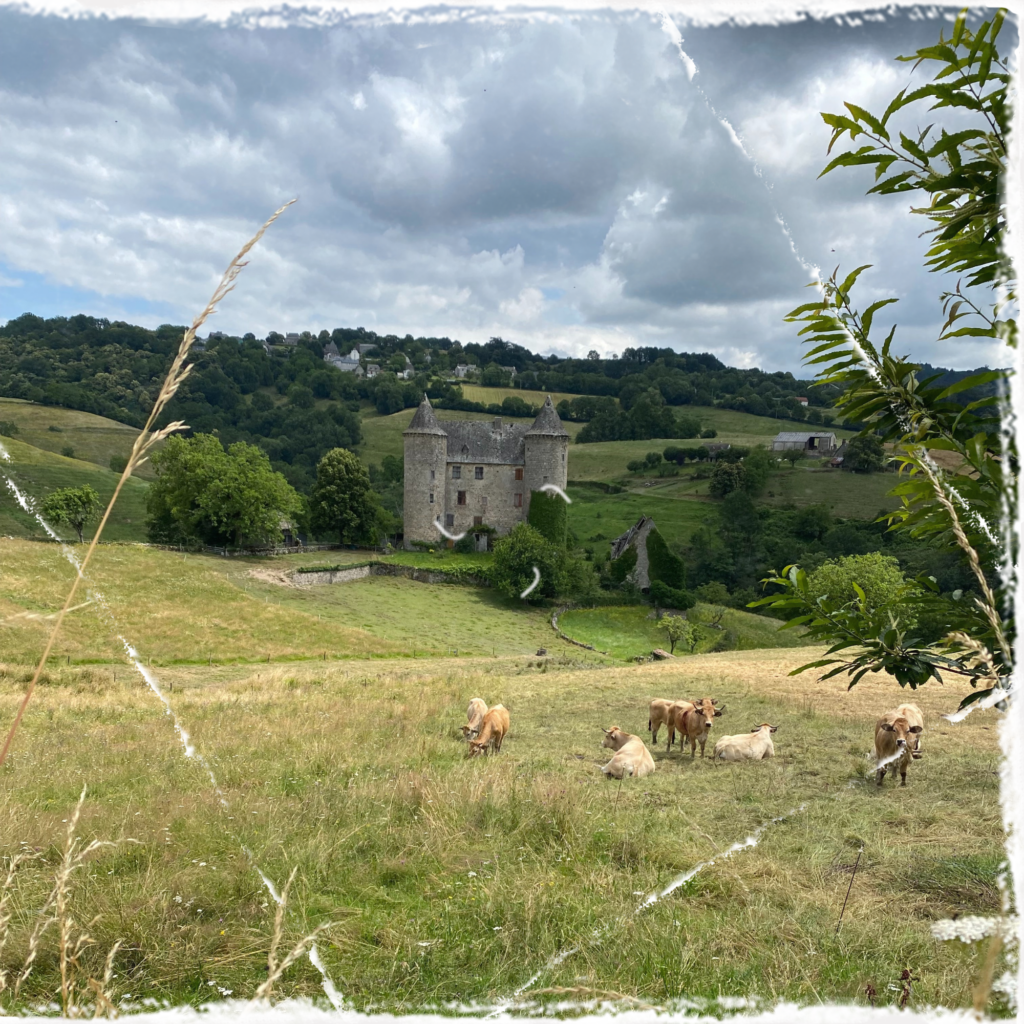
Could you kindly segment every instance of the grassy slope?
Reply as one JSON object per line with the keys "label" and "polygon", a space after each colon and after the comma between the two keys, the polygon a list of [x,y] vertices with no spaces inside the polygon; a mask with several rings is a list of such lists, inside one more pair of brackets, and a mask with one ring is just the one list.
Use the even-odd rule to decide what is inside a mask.
{"label": "grassy slope", "polygon": [[714,517],[715,511],[710,502],[682,500],[656,492],[653,488],[649,491],[606,494],[594,489],[569,486],[568,494],[573,501],[568,514],[570,525],[583,545],[603,554],[608,544],[636,522],[643,514],[653,517],[663,535],[670,543],[683,543],[709,516]]}
{"label": "grassy slope", "polygon": [[[511,604],[490,591],[451,585],[432,586],[410,580],[381,578],[297,590],[267,581],[270,574],[304,564],[324,564],[324,553],[284,559],[222,559],[214,556],[186,555],[131,545],[110,545],[97,550],[90,572],[90,584],[106,597],[116,624],[106,622],[93,606],[74,614],[64,627],[56,653],[75,662],[122,660],[118,632],[131,639],[153,664],[249,662],[284,659],[374,657],[413,654],[445,654],[451,646],[463,654],[489,654],[493,648],[509,653],[529,653],[554,639],[544,611]],[[39,652],[50,621],[41,617],[57,611],[73,572],[56,546],[0,538],[0,616],[4,625],[3,660],[30,661]],[[365,552],[329,552],[329,563],[364,560]]]}
{"label": "grassy slope", "polygon": [[[0,441],[11,460],[0,462],[0,472],[7,474],[27,497],[40,501],[51,491],[64,487],[76,487],[88,484],[96,490],[105,506],[117,485],[118,475],[93,463],[64,457],[32,446],[17,439],[2,437]],[[142,480],[128,479],[104,532],[104,539],[110,541],[141,540],[145,538],[145,495],[148,484]],[[43,538],[45,533],[33,517],[23,512],[7,487],[0,488],[0,535]],[[56,527],[58,534],[70,538],[76,536],[69,527]],[[91,526],[86,532],[86,540],[91,537]],[[69,435],[51,435],[58,438]]]}
{"label": "grassy slope", "polygon": [[571,393],[526,390],[508,387],[486,387],[481,385],[461,383],[464,397],[468,400],[485,404],[500,403],[507,397],[517,397],[539,409],[543,404],[548,393],[556,405],[564,399],[570,401],[577,396]]}
{"label": "grassy slope", "polygon": [[[133,427],[93,414],[57,407],[40,405],[16,399],[0,398],[0,420],[12,421],[18,425],[17,440],[58,455],[67,444],[74,448],[76,459],[86,461],[108,469],[111,456],[115,455],[127,458],[138,431]],[[152,469],[147,461],[140,469],[141,478],[152,478]],[[51,432],[50,426],[60,428]]]}
{"label": "grassy slope", "polygon": [[[264,976],[274,909],[241,846],[278,885],[297,867],[284,942],[329,919],[340,922],[319,945],[329,971],[352,1005],[405,1012],[450,1000],[463,1003],[509,996],[562,948],[580,949],[538,979],[533,989],[625,994],[655,1005],[680,997],[862,1002],[869,982],[884,1005],[896,1001],[900,972],[909,964],[918,976],[911,1006],[970,1005],[985,948],[931,939],[930,921],[955,914],[997,913],[1002,834],[994,712],[978,713],[955,727],[937,717],[954,707],[963,687],[926,685],[915,697],[926,713],[925,759],[912,764],[906,789],[864,780],[875,715],[903,696],[889,680],[864,679],[855,689],[786,676],[810,652],[781,650],[701,656],[637,668],[537,670],[533,659],[163,669],[158,674],[192,740],[215,772],[228,807],[222,807],[200,762],[184,758],[171,721],[141,680],[125,671],[56,668],[39,689],[0,780],[6,855],[22,842],[52,852],[84,781],[91,792],[78,832],[84,839],[134,837],[139,845],[101,849],[73,884],[75,913],[97,941],[83,953],[83,971],[99,977],[105,952],[116,938],[126,940],[116,965],[115,994],[197,1003],[219,998],[210,981],[247,999]],[[600,728],[615,724],[644,736],[650,697],[712,695],[729,705],[715,731],[743,732],[765,719],[779,726],[773,761],[721,767],[657,750],[655,775],[619,784],[601,778]],[[470,763],[456,734],[469,696],[510,707],[512,730],[500,756]],[[21,869],[4,967],[17,967],[49,887],[55,854]],[[803,810],[764,831],[759,845],[716,863],[642,913],[634,913],[642,897],[802,804]],[[23,1004],[49,1000],[59,987],[53,929],[23,993]],[[304,958],[287,973],[275,992],[321,999],[319,977]],[[9,720],[22,688],[18,672],[0,677],[0,713]],[[865,849],[839,937],[834,930],[860,843]],[[614,941],[594,942],[596,926],[611,927]]]}
{"label": "grassy slope", "polygon": [[[653,648],[669,649],[670,643],[666,633],[648,605],[571,610],[559,617],[559,627],[568,635],[618,659],[629,660],[637,656],[649,655]],[[747,650],[802,646],[802,641],[794,631],[779,631],[780,621],[742,611],[699,604],[686,615],[694,623],[709,623],[721,611],[721,630],[709,625],[704,626],[705,639],[697,645],[696,654],[702,654],[711,650],[727,631],[735,636],[736,650]],[[677,656],[691,656],[683,649],[676,649]]]}

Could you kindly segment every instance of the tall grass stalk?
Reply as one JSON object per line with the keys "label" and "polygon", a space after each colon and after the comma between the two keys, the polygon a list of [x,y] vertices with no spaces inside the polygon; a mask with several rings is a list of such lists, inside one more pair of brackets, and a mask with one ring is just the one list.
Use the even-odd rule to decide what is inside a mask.
{"label": "tall grass stalk", "polygon": [[186,331],[144,427],[135,440],[129,458],[73,581],[63,606],[57,617],[33,676],[0,751],[0,767],[4,763],[26,708],[50,654],[64,619],[71,607],[79,585],[122,488],[135,469],[143,463],[154,446],[172,433],[185,428],[184,421],[175,421],[162,428],[154,429],[157,420],[191,370],[191,364],[185,363],[198,330],[235,285],[236,278],[247,263],[245,257],[269,227],[296,200],[292,200],[279,208],[247,242],[228,266],[208,303]]}

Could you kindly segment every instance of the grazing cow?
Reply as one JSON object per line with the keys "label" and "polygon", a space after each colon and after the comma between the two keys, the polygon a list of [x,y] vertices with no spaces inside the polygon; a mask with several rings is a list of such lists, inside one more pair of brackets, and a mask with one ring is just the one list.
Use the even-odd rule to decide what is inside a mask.
{"label": "grazing cow", "polygon": [[478,737],[470,742],[469,756],[486,754],[489,746],[496,753],[500,751],[503,740],[509,729],[510,720],[508,710],[500,704],[489,709],[483,718]]}
{"label": "grazing cow", "polygon": [[690,702],[656,698],[650,702],[648,728],[652,735],[652,746],[656,745],[658,733],[663,724],[668,726],[671,734],[671,727],[672,709],[678,705],[683,704],[690,706]]}
{"label": "grazing cow", "polygon": [[643,777],[655,771],[654,761],[642,738],[622,731],[614,724],[610,729],[604,730],[605,737],[602,743],[602,748],[609,748],[615,751],[614,757],[600,770],[608,776],[621,779],[625,777]]}
{"label": "grazing cow", "polygon": [[916,721],[912,724],[901,711],[912,708],[911,714],[921,718],[920,710],[912,705],[906,705],[888,712],[877,721],[875,729],[875,745],[877,764],[877,784],[881,787],[888,767],[892,763],[894,773],[898,767],[901,777],[901,785],[905,787],[907,769],[917,746],[919,734],[923,731],[923,723]]}
{"label": "grazing cow", "polygon": [[726,709],[725,705],[718,706],[716,699],[704,698],[699,700],[687,702],[680,701],[672,708],[672,715],[669,721],[669,749],[674,739],[674,735],[677,730],[680,734],[681,753],[685,750],[685,742],[689,739],[691,750],[691,758],[695,757],[697,743],[700,743],[702,759],[705,755],[705,745],[715,717],[721,716]]}
{"label": "grazing cow", "polygon": [[[911,726],[918,725],[923,733],[924,725],[923,714],[918,706],[914,704],[902,704],[895,709],[896,714],[906,718]],[[913,760],[922,758],[920,733],[912,733],[911,754]]]}
{"label": "grazing cow", "polygon": [[475,697],[470,700],[467,710],[468,724],[461,727],[464,736],[468,741],[476,738],[480,731],[484,717],[489,709],[486,704],[481,698]]}
{"label": "grazing cow", "polygon": [[721,737],[714,747],[714,760],[726,761],[759,760],[775,756],[772,735],[779,727],[765,723],[753,728],[750,733]]}

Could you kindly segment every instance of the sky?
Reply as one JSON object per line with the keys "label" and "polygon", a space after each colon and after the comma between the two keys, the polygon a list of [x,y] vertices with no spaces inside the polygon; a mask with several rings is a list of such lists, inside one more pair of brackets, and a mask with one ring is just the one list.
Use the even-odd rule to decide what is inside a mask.
{"label": "sky", "polygon": [[[29,311],[46,316],[85,313],[152,326],[192,321],[236,250],[279,204],[299,198],[265,236],[210,328],[239,334],[351,328],[482,342],[496,335],[543,353],[609,355],[640,344],[714,354],[730,365],[805,375],[796,325],[784,323],[785,312],[813,297],[806,287],[813,271],[872,264],[855,293],[862,307],[889,294],[899,298],[878,327],[899,323],[894,349],[935,365],[969,368],[1006,359],[982,339],[939,344],[940,294],[956,281],[923,270],[925,219],[910,214],[907,197],[868,197],[870,170],[838,170],[820,180],[830,134],[818,112],[839,111],[846,100],[880,113],[901,87],[924,79],[894,57],[934,43],[958,8],[910,8],[776,25],[698,25],[677,11],[485,13],[449,8],[409,20],[355,14],[289,24],[289,18],[161,21],[122,17],[60,17],[0,6],[0,322]],[[1008,21],[1001,38],[1005,54],[1016,49],[1016,26]],[[904,120],[910,129],[928,123],[923,109]],[[948,114],[928,119],[959,126]]]}

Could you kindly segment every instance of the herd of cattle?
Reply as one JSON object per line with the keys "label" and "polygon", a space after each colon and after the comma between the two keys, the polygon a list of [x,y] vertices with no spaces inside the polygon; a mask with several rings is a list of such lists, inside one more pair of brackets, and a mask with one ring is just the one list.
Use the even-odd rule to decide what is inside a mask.
{"label": "herd of cattle", "polygon": [[[650,702],[648,727],[652,745],[656,744],[661,727],[666,725],[668,738],[666,753],[670,752],[678,732],[680,752],[684,752],[688,741],[692,760],[699,742],[702,758],[715,719],[725,712],[726,706],[711,698],[688,701],[656,698]],[[882,786],[887,770],[899,771],[902,785],[906,786],[906,775],[910,760],[921,758],[920,739],[924,726],[922,711],[915,704],[902,704],[878,719],[875,726],[875,742],[877,785]],[[486,754],[488,750],[499,751],[510,724],[509,711],[501,703],[489,709],[483,699],[474,697],[469,702],[466,725],[462,726],[471,757]],[[600,769],[607,776],[617,778],[646,776],[655,770],[655,763],[644,740],[613,725],[605,734],[602,746],[614,752],[611,760]],[[713,761],[760,760],[774,756],[773,735],[779,727],[763,723],[745,734],[723,736],[714,744]]]}

